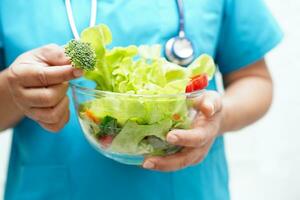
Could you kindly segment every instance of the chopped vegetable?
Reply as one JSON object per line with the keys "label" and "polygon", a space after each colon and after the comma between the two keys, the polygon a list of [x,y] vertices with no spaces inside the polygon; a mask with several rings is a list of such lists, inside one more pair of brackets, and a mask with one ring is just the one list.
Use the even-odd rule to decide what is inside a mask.
{"label": "chopped vegetable", "polygon": [[85,114],[88,119],[89,117],[89,119],[97,124],[99,124],[100,121],[91,110],[87,109],[86,111],[85,109]]}
{"label": "chopped vegetable", "polygon": [[168,144],[166,141],[166,134],[173,128],[189,128],[193,119],[189,114],[192,109],[192,104],[185,95],[176,95],[162,97],[158,96],[153,97],[148,95],[182,94],[204,89],[207,87],[215,72],[215,65],[213,59],[208,55],[204,54],[200,56],[189,66],[185,67],[169,62],[161,56],[161,45],[142,45],[138,47],[133,45],[125,47],[115,47],[111,49],[106,47],[112,42],[112,35],[110,29],[105,25],[102,24],[97,26],[84,30],[81,35],[80,41],[70,41],[66,47],[66,53],[71,59],[73,66],[85,70],[84,77],[95,82],[97,90],[109,91],[117,93],[138,94],[146,96],[115,95],[109,93],[106,95],[98,96],[91,100],[84,102],[80,105],[80,116],[87,125],[87,129],[107,151],[134,155],[139,154],[164,155],[178,151],[180,147]]}
{"label": "chopped vegetable", "polygon": [[80,41],[71,40],[66,48],[66,53],[71,59],[74,66],[85,70],[85,78],[95,81],[97,85],[96,89],[121,93],[144,94],[173,94],[184,93],[191,78],[205,73],[210,80],[215,72],[215,65],[213,59],[208,55],[204,54],[197,58],[192,64],[185,68],[173,63],[168,62],[165,58],[161,57],[161,45],[151,45],[153,46],[142,45],[139,47],[132,45],[125,47],[115,47],[109,50],[106,46],[112,42],[112,35],[109,29],[106,25],[101,24],[97,26],[85,29],[82,33]]}
{"label": "chopped vegetable", "polygon": [[96,54],[90,43],[88,43],[76,40],[71,40],[65,47],[65,51],[66,55],[70,58],[72,64],[75,68],[79,68],[88,71],[94,70],[96,63]]}
{"label": "chopped vegetable", "polygon": [[99,141],[101,144],[103,148],[108,148],[111,144],[113,140],[114,136],[110,135],[104,135],[106,136],[101,136],[99,139]]}
{"label": "chopped vegetable", "polygon": [[187,93],[199,90],[201,90],[207,87],[208,85],[208,76],[205,74],[200,74],[202,75],[198,75],[192,78],[192,80],[190,81],[186,87],[186,91]]}
{"label": "chopped vegetable", "polygon": [[103,136],[110,135],[114,135],[118,134],[118,133],[120,130],[120,128],[118,128],[117,120],[114,118],[109,116],[105,116],[102,121],[100,125],[99,126],[100,130],[100,134],[101,136],[105,135]]}
{"label": "chopped vegetable", "polygon": [[150,136],[155,136],[159,138],[164,141],[165,141],[165,137],[172,125],[171,121],[167,119],[164,120],[159,122],[151,125],[140,125],[133,121],[128,121],[124,126],[120,133],[115,137],[111,145],[110,150],[116,152],[129,154],[144,153],[151,153],[152,150],[153,152],[153,147],[147,146],[142,146],[142,148],[141,149],[140,143],[145,137]]}
{"label": "chopped vegetable", "polygon": [[173,114],[172,119],[175,121],[179,121],[181,118],[179,114],[177,113],[175,114]]}

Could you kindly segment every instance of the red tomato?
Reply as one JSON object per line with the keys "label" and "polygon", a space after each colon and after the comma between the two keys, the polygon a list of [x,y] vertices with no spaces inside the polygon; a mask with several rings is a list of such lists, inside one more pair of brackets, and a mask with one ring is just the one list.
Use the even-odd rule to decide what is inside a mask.
{"label": "red tomato", "polygon": [[191,80],[186,87],[186,93],[194,92],[193,91],[193,86]]}
{"label": "red tomato", "polygon": [[103,148],[108,148],[112,142],[114,137],[110,135],[105,135],[107,136],[102,136],[99,138],[99,142],[100,142]]}
{"label": "red tomato", "polygon": [[203,75],[200,75],[193,77],[191,81],[190,81],[186,87],[186,91],[187,93],[199,90],[201,90],[207,87],[208,85],[208,76],[205,74],[201,74]]}

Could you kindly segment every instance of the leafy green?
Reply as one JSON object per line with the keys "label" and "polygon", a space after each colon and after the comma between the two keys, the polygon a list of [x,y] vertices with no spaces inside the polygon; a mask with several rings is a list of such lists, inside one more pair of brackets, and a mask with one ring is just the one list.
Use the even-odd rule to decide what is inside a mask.
{"label": "leafy green", "polygon": [[190,77],[193,77],[204,73],[208,75],[210,81],[212,78],[214,74],[216,69],[215,64],[213,60],[210,55],[204,54],[200,56],[195,60],[195,61],[188,66],[188,68],[190,72]]}
{"label": "leafy green", "polygon": [[102,58],[103,58],[104,55],[106,50],[105,47],[107,45],[112,42],[112,35],[109,28],[106,25],[102,24],[100,25],[86,29],[81,33],[81,41],[91,44],[91,45],[95,50],[97,57],[98,60]]}
{"label": "leafy green", "polygon": [[[112,42],[112,33],[106,25],[101,24],[97,26],[87,29],[82,32],[80,41],[89,45],[95,54],[95,66],[93,70],[85,70],[84,77],[95,82],[98,90],[115,92],[103,95],[82,104],[82,108],[92,110],[96,117],[101,120],[101,124],[96,128],[90,125],[90,129],[95,134],[110,135],[118,133],[114,138],[111,146],[111,150],[119,153],[138,154],[149,153],[159,155],[176,151],[178,147],[171,146],[165,142],[165,137],[168,131],[172,128],[189,128],[191,122],[189,116],[189,108],[188,101],[184,95],[159,97],[150,95],[169,94],[178,94],[185,93],[186,86],[194,76],[200,75],[206,73],[211,80],[215,71],[215,65],[213,59],[207,54],[202,55],[186,68],[170,62],[161,56],[161,45],[142,45],[138,47],[133,45],[125,47],[115,47],[111,49],[106,47]],[[131,94],[149,95],[151,96],[131,96]],[[116,94],[118,93],[125,93],[129,95]],[[174,114],[178,119],[174,120]],[[120,131],[119,127],[123,127]]]}
{"label": "leafy green", "polygon": [[117,133],[121,130],[120,129],[118,126],[117,119],[114,118],[109,116],[105,116],[102,120],[100,125],[99,126],[100,130],[100,134],[101,136],[106,135],[114,135],[119,134]]}
{"label": "leafy green", "polygon": [[165,119],[171,119],[174,114],[181,116],[181,122],[186,121],[188,117],[188,110],[186,100],[184,96],[175,97],[169,98],[164,97],[156,98],[142,98],[126,96],[107,95],[85,103],[89,110],[92,110],[94,114],[98,119],[102,119],[107,116],[110,116],[116,119],[121,126],[125,124],[128,119],[134,120],[142,124],[152,124]]}
{"label": "leafy green", "polygon": [[172,121],[168,119],[149,125],[140,125],[133,121],[128,121],[124,126],[120,133],[116,136],[112,143],[110,147],[110,150],[116,152],[130,154],[147,153],[151,153],[152,150],[153,152],[153,147],[150,146],[144,143],[140,144],[143,139],[148,136],[156,136],[156,137],[161,139],[161,140],[165,141],[165,137],[167,133],[170,129],[172,125]]}
{"label": "leafy green", "polygon": [[88,71],[94,70],[96,63],[96,54],[90,43],[74,40],[70,40],[65,47],[65,51],[66,55],[70,58],[72,64],[75,68],[79,68]]}
{"label": "leafy green", "polygon": [[133,45],[125,47],[115,47],[109,50],[106,46],[112,42],[112,35],[110,30],[106,25],[102,24],[97,26],[85,29],[81,35],[81,41],[85,43],[89,43],[94,50],[96,57],[96,62],[94,71],[85,71],[85,77],[96,82],[97,84],[97,89],[122,93],[141,94],[173,94],[184,93],[186,86],[192,77],[206,72],[210,78],[211,78],[215,70],[215,66],[212,58],[207,55],[203,55],[198,58],[189,66],[185,68],[173,63],[168,62],[165,58],[161,57],[161,45],[142,45],[138,47]]}

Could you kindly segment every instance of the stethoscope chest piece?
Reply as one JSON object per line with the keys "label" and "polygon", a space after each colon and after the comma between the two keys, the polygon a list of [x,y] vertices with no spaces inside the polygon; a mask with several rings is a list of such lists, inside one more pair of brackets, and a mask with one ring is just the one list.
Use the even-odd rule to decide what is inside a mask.
{"label": "stethoscope chest piece", "polygon": [[183,0],[176,0],[177,7],[179,15],[179,31],[178,36],[170,38],[166,43],[165,46],[165,54],[168,60],[175,63],[180,65],[185,66],[189,64],[193,61],[194,57],[194,48],[192,42],[186,37],[185,30],[184,13],[183,4]]}
{"label": "stethoscope chest piece", "polygon": [[194,57],[194,51],[192,42],[187,38],[185,37],[176,36],[178,37],[174,37],[168,40],[165,47],[165,54],[168,60],[180,65],[184,65],[183,66],[190,64],[193,61]]}

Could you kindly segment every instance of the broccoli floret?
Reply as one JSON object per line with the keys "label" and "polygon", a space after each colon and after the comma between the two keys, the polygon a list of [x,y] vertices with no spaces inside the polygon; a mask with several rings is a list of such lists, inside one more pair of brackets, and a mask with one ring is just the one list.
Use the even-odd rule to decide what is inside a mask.
{"label": "broccoli floret", "polygon": [[89,43],[84,42],[76,40],[70,40],[65,47],[65,53],[70,59],[73,66],[73,67],[82,69],[86,71],[90,71],[94,70],[96,63],[96,56],[95,51]]}

